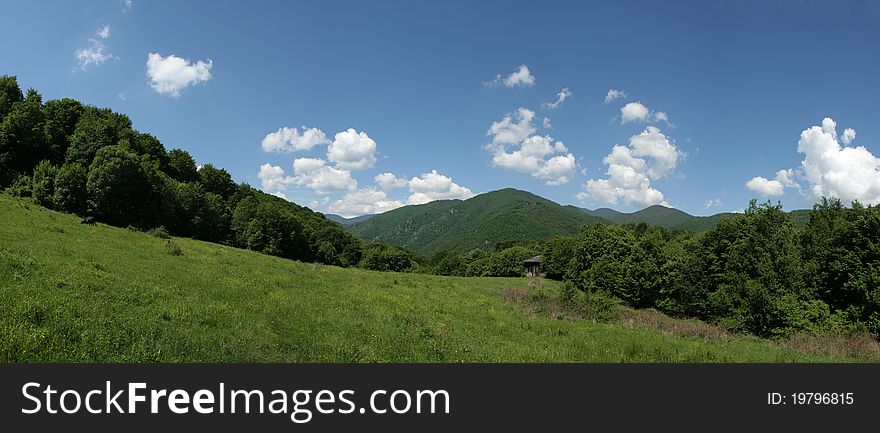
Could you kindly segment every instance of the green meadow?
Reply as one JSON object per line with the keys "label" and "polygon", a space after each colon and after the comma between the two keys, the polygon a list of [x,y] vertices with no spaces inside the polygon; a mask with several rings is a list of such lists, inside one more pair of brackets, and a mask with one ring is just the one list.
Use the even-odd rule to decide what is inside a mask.
{"label": "green meadow", "polygon": [[871,360],[857,352],[812,350],[810,345],[724,334],[710,325],[624,309],[621,318],[606,323],[574,315],[553,306],[561,285],[552,281],[530,281],[524,278],[470,278],[382,272],[298,262],[187,238],[165,239],[134,230],[81,224],[79,218],[40,207],[28,201],[0,194],[0,362],[810,362]]}

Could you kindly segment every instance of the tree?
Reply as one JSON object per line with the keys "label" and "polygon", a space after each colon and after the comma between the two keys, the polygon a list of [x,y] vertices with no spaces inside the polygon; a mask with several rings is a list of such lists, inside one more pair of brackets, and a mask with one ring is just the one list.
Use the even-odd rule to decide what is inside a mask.
{"label": "tree", "polygon": [[98,150],[89,170],[87,181],[88,202],[95,214],[104,218],[108,223],[121,226],[133,225],[143,227],[147,221],[149,201],[150,186],[139,161],[136,155],[119,146],[107,146]]}
{"label": "tree", "polygon": [[55,182],[55,178],[58,170],[49,160],[44,160],[36,166],[33,172],[32,189],[32,197],[37,204],[50,208],[55,208],[54,198]]}
{"label": "tree", "polygon": [[0,76],[0,123],[11,110],[14,104],[23,101],[24,97],[15,76],[2,75],[4,76]]}
{"label": "tree", "polygon": [[55,180],[53,201],[57,209],[66,212],[82,215],[86,212],[86,187],[88,172],[81,164],[74,163],[61,166],[56,175]]}
{"label": "tree", "polygon": [[45,119],[45,134],[48,142],[49,152],[48,158],[54,164],[58,165],[63,163],[69,146],[70,140],[84,109],[80,102],[69,98],[49,100],[43,108]]}
{"label": "tree", "polygon": [[167,174],[179,182],[198,182],[199,176],[195,161],[189,153],[181,149],[172,149],[168,154],[168,165]]}
{"label": "tree", "polygon": [[44,118],[42,110],[42,96],[31,88],[27,93],[27,97],[23,101],[13,103],[11,109],[0,124],[0,186],[8,185],[18,175],[30,175],[31,171],[36,164],[46,156],[46,141],[44,131]]}
{"label": "tree", "polygon": [[87,105],[83,111],[70,139],[70,144],[67,150],[66,161],[72,163],[79,163],[85,166],[90,165],[99,149],[118,144],[121,137],[128,137],[131,132],[131,121],[127,116],[113,112],[109,109],[101,109]]}
{"label": "tree", "polygon": [[129,138],[123,140],[126,146],[133,152],[147,158],[147,160],[157,163],[160,170],[166,170],[168,163],[168,156],[162,143],[157,138],[150,134],[133,132]]}
{"label": "tree", "polygon": [[199,181],[206,191],[217,195],[226,200],[230,198],[236,191],[237,187],[230,174],[224,169],[219,169],[210,164],[205,164],[198,169]]}
{"label": "tree", "polygon": [[303,233],[303,226],[295,216],[281,206],[267,199],[255,196],[251,196],[242,200],[235,209],[232,219],[232,229],[235,234],[236,241],[239,246],[267,254],[293,259],[303,260],[311,255],[308,242]]}

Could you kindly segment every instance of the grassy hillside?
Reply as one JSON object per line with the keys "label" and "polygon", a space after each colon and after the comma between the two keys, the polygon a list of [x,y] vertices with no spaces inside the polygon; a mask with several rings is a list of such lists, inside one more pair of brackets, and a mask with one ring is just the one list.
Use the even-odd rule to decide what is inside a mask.
{"label": "grassy hillside", "polygon": [[503,189],[464,200],[443,200],[415,206],[408,206],[380,214],[350,227],[353,233],[365,240],[382,240],[423,253],[442,251],[466,252],[478,248],[491,250],[498,241],[546,240],[556,235],[572,235],[578,233],[583,225],[602,221],[575,208],[565,207],[530,193],[513,189]]}
{"label": "grassy hillside", "polygon": [[[624,213],[606,208],[600,208],[595,210],[581,209],[587,214],[608,220],[617,224],[635,223],[644,222],[648,224],[673,229],[688,230],[694,232],[702,232],[715,227],[720,219],[733,214],[727,213],[722,213],[709,216],[694,216],[680,210],[659,205],[655,205],[632,213]],[[790,212],[797,226],[802,227],[807,223],[810,210],[796,210]]]}
{"label": "grassy hillside", "polygon": [[[517,294],[530,289],[525,279],[460,278],[384,273],[302,263],[190,239],[162,239],[139,232],[100,225],[81,225],[76,217],[43,209],[27,201],[0,196],[0,362],[37,361],[119,361],[148,362],[253,361],[280,362],[339,361],[365,362],[412,361],[472,362],[527,361],[827,361],[844,359],[804,354],[757,338],[701,337],[703,331],[687,334],[647,329],[631,322],[611,325],[572,318],[561,320],[558,311],[523,307]],[[554,294],[559,288],[549,282],[541,290]]]}

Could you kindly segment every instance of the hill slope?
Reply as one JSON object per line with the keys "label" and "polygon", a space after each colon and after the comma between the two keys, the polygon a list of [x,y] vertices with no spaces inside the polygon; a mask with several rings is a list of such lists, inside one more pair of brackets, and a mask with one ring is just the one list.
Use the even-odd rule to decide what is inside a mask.
{"label": "hill slope", "polygon": [[[375,272],[302,263],[190,239],[174,238],[182,254],[172,254],[165,240],[127,229],[79,224],[79,219],[0,194],[0,290],[0,362],[391,362],[476,362],[541,362],[560,361],[591,362],[650,361],[668,362],[785,361],[826,361],[832,358],[804,355],[755,338],[729,338],[711,340],[582,320],[553,320],[539,310],[526,315],[502,296],[509,287],[526,287],[525,279],[444,277]],[[547,282],[547,293],[558,292],[558,285]]]}
{"label": "hill slope", "polygon": [[466,252],[477,248],[492,249],[496,243],[504,241],[544,240],[557,235],[572,235],[578,233],[583,225],[605,221],[574,208],[561,206],[551,201],[527,192],[513,189],[504,189],[475,196],[467,200],[442,200],[421,205],[407,206],[383,213],[349,227],[350,231],[365,240],[381,240],[425,253],[440,251]]}
{"label": "hill slope", "polygon": [[363,215],[349,218],[334,214],[324,214],[324,217],[329,220],[336,222],[344,226],[349,226],[356,223],[360,222],[365,221],[375,216],[371,214],[367,215]]}
{"label": "hill slope", "polygon": [[[733,215],[732,213],[721,213],[709,216],[694,216],[680,210],[659,205],[655,205],[632,213],[624,213],[606,208],[601,208],[593,210],[579,208],[584,212],[590,215],[606,219],[617,224],[635,223],[644,222],[651,225],[661,226],[670,229],[677,229],[695,232],[702,232],[715,227],[721,219]],[[809,210],[795,210],[789,212],[798,227],[804,227],[809,217]]]}
{"label": "hill slope", "polygon": [[659,205],[655,205],[632,213],[624,213],[606,208],[601,208],[594,210],[580,209],[590,215],[606,219],[617,224],[635,223],[644,222],[650,225],[661,226],[670,229],[680,229],[698,232],[707,230],[715,226],[720,219],[729,214],[718,214],[710,216],[694,216],[680,210]]}

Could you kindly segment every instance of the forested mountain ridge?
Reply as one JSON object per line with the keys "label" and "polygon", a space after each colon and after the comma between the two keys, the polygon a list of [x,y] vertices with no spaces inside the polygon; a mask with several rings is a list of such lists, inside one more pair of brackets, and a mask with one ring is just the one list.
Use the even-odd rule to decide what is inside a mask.
{"label": "forested mountain ridge", "polygon": [[420,205],[407,206],[373,216],[368,220],[350,226],[348,230],[365,240],[380,240],[415,250],[424,254],[442,251],[452,251],[464,253],[475,249],[492,250],[499,242],[544,240],[561,235],[573,235],[579,232],[584,225],[604,221],[574,208],[568,208],[528,192],[509,188],[478,195],[466,200],[442,200]]}

